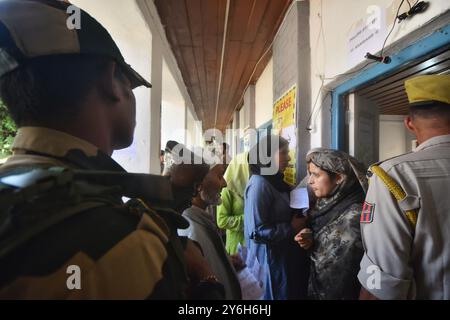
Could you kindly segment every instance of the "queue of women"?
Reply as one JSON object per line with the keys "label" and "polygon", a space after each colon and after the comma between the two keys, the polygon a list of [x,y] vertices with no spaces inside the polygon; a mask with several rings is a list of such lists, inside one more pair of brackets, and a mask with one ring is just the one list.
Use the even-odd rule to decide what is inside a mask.
{"label": "queue of women", "polygon": [[[360,286],[357,277],[360,262],[364,252],[360,232],[359,220],[367,186],[364,166],[354,158],[341,151],[320,148],[309,151],[306,158],[308,176],[302,182],[308,188],[310,208],[303,211],[291,209],[289,197],[292,187],[285,182],[283,174],[290,160],[287,140],[278,136],[268,135],[260,140],[249,152],[241,154],[232,160],[224,174],[227,186],[221,192],[221,204],[217,208],[217,227],[226,230],[226,253],[235,257],[241,247],[245,247],[247,265],[251,264],[254,275],[261,285],[263,294],[260,298],[267,300],[294,299],[357,299],[360,291]],[[267,174],[268,167],[278,168],[273,173]],[[262,159],[261,155],[266,155],[267,159]],[[258,264],[256,269],[252,266]]]}

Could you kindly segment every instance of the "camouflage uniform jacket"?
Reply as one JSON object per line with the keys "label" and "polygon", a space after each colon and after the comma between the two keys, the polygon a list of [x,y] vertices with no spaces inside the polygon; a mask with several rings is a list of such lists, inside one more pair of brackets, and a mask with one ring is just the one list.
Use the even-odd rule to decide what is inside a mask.
{"label": "camouflage uniform jacket", "polygon": [[[0,298],[15,299],[184,299],[187,285],[186,267],[182,256],[182,244],[176,233],[176,229],[180,227],[169,216],[144,205],[145,210],[138,210],[124,204],[120,194],[112,194],[109,204],[80,212],[49,228],[44,232],[34,237],[5,257],[0,257]],[[4,176],[18,168],[31,167],[35,168],[64,167],[75,169],[98,170],[125,172],[123,168],[108,156],[87,142],[62,132],[44,128],[24,127],[19,130],[13,146],[14,155],[0,168],[0,175]],[[70,266],[76,266],[81,270],[80,289],[69,288],[68,283]],[[69,208],[71,203],[63,202],[56,193],[52,200]],[[0,243],[5,243],[8,239],[0,225]],[[45,220],[45,211],[40,219]],[[152,189],[158,186],[147,186]]]}

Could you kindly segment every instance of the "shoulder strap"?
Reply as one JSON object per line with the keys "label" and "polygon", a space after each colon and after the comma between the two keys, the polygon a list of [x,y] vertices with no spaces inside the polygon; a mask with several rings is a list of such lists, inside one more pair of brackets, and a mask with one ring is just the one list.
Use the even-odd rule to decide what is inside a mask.
{"label": "shoulder strap", "polygon": [[[398,202],[400,202],[405,199],[407,195],[400,185],[379,166],[378,165],[374,165],[370,167],[370,171],[378,176]],[[404,211],[407,218],[414,230],[416,226],[417,222],[417,218],[418,214],[416,210],[408,210]]]}

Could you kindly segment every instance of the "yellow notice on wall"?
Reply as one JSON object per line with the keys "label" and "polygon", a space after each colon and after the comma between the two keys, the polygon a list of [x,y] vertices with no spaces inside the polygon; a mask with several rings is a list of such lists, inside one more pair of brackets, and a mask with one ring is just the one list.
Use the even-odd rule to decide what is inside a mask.
{"label": "yellow notice on wall", "polygon": [[297,145],[296,126],[296,99],[297,90],[296,86],[294,86],[284,94],[275,102],[273,110],[273,128],[275,132],[289,141],[289,153],[291,160],[288,167],[284,173],[286,182],[291,185],[296,185],[296,149]]}

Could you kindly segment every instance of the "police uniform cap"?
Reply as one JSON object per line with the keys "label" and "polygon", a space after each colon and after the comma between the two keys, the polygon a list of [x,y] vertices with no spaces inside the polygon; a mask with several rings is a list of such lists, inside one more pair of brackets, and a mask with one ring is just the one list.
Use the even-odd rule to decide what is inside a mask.
{"label": "police uniform cap", "polygon": [[410,106],[431,106],[437,103],[446,105],[450,107],[450,75],[425,75],[412,78],[405,81],[405,89],[409,100]]}

